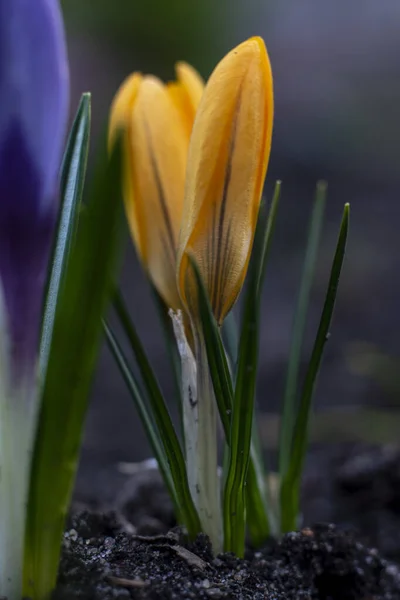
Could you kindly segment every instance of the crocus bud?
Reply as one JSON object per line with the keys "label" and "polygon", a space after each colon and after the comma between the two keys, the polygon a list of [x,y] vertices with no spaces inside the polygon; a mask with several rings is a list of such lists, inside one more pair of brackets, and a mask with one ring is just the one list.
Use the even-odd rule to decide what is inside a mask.
{"label": "crocus bud", "polygon": [[11,358],[10,368],[15,379],[32,374],[36,358],[44,288],[51,240],[57,213],[59,171],[67,119],[68,103],[68,73],[65,41],[59,6],[57,0],[0,0],[0,274],[9,354]]}
{"label": "crocus bud", "polygon": [[126,211],[132,237],[141,261],[148,275],[169,308],[177,309],[181,306],[176,284],[176,250],[183,205],[184,185],[189,139],[195,113],[202,91],[201,79],[192,68],[181,63],[177,68],[178,82],[166,86],[158,78],[134,73],[123,83],[114,100],[110,116],[109,141],[112,146],[117,130],[122,128],[124,137],[124,159],[123,192]]}
{"label": "crocus bud", "polygon": [[257,36],[241,44],[226,55],[216,67],[205,88],[197,113],[191,137],[188,159],[184,203],[178,252],[177,279],[180,296],[192,319],[198,319],[196,285],[189,255],[197,262],[205,284],[216,320],[221,324],[237,298],[245,279],[253,241],[261,197],[270,152],[273,122],[273,85],[270,63],[263,40]]}

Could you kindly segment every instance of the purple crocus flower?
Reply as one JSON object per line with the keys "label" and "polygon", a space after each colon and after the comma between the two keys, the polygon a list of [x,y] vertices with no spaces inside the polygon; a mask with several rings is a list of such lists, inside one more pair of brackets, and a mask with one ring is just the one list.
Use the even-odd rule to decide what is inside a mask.
{"label": "purple crocus flower", "polygon": [[59,171],[68,113],[68,71],[65,39],[58,0],[0,0],[0,275],[6,312],[13,383],[32,375],[36,357],[44,287],[49,258],[50,247],[58,208]]}

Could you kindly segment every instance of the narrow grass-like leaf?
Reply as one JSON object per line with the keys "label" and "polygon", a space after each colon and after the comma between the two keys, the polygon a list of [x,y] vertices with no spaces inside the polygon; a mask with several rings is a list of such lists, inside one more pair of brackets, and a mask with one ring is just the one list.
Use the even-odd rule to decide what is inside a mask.
{"label": "narrow grass-like leaf", "polygon": [[296,415],[296,401],[298,394],[298,377],[299,373],[303,340],[310,298],[323,222],[326,194],[326,183],[321,181],[317,185],[316,196],[310,221],[307,243],[299,294],[293,325],[292,339],[290,348],[283,404],[282,419],[279,447],[279,473],[282,478],[288,467],[291,450],[291,443]]}
{"label": "narrow grass-like leaf", "polygon": [[238,351],[238,340],[239,342],[238,328],[235,316],[233,309],[226,317],[222,326],[222,337],[224,345],[229,361],[231,374],[234,381],[236,377],[236,370]]}
{"label": "narrow grass-like leaf", "polygon": [[232,417],[230,453],[228,473],[225,486],[223,511],[224,523],[224,536],[225,550],[234,552],[238,556],[243,556],[244,550],[246,515],[246,480],[250,455],[258,356],[259,334],[259,324],[262,282],[275,224],[280,195],[280,182],[276,186],[266,226],[262,218],[258,219],[253,252],[248,275],[247,288],[244,303],[243,319],[239,347],[239,351]]}
{"label": "narrow grass-like leaf", "polygon": [[89,93],[82,96],[69,137],[61,171],[61,207],[58,222],[57,232],[53,249],[52,264],[50,275],[47,285],[47,291],[42,324],[39,359],[39,377],[42,385],[45,379],[55,318],[57,303],[62,285],[63,276],[77,228],[86,172],[90,133],[91,101]]}
{"label": "narrow grass-like leaf", "polygon": [[[195,276],[198,290],[199,306],[209,369],[213,384],[214,392],[219,411],[220,417],[223,427],[227,446],[225,450],[224,467],[226,462],[225,458],[229,456],[229,448],[231,441],[231,418],[233,402],[233,386],[226,355],[218,327],[212,312],[211,306],[198,267],[195,262],[191,261]],[[249,523],[249,528],[253,543],[259,545],[264,541],[270,532],[269,521],[267,512],[265,483],[262,481],[263,477],[255,448],[252,447],[249,466],[249,476],[246,489],[250,500],[251,509]]]}
{"label": "narrow grass-like leaf", "polygon": [[[269,529],[269,536],[278,537],[280,532],[279,511],[279,503],[274,484],[274,475],[269,456],[263,454],[263,445],[260,436],[257,406],[255,406],[253,416],[251,455],[246,488],[247,518],[250,540],[254,547],[259,547],[266,539],[266,527],[264,526],[261,534],[259,523],[263,522],[260,517],[253,516],[257,511],[260,516],[262,508],[268,521]],[[258,485],[254,492],[251,482],[256,479]],[[250,507],[254,507],[252,511]]]}
{"label": "narrow grass-like leaf", "polygon": [[107,323],[103,324],[108,346],[115,360],[132,398],[134,402],[140,418],[145,430],[154,455],[157,461],[163,479],[177,510],[176,495],[169,465],[166,459],[163,447],[160,441],[160,435],[148,406],[147,399],[142,397],[142,393],[134,374],[130,368],[126,357],[115,335]]}
{"label": "narrow grass-like leaf", "polygon": [[291,446],[291,453],[288,471],[283,477],[281,489],[281,530],[284,532],[293,530],[296,526],[299,512],[299,504],[301,477],[307,444],[307,435],[309,416],[317,377],[320,366],[325,344],[329,336],[329,332],[337,294],[339,281],[345,253],[349,222],[349,205],[345,204],[344,210],[326,296],[320,322],[306,375],[296,419]]}
{"label": "narrow grass-like leaf", "polygon": [[190,258],[191,266],[195,276],[197,285],[200,314],[205,345],[207,354],[208,366],[213,384],[214,392],[227,444],[230,445],[230,434],[231,416],[233,401],[233,386],[228,363],[217,323],[213,315],[211,307],[205,287],[198,267],[194,260]]}
{"label": "narrow grass-like leaf", "polygon": [[182,423],[182,404],[181,381],[181,363],[176,340],[173,329],[172,321],[168,313],[168,308],[155,287],[152,285],[152,290],[155,303],[164,335],[165,345],[172,371],[176,404],[178,408],[181,420],[182,434],[184,435]]}
{"label": "narrow grass-like leaf", "polygon": [[80,219],[74,243],[63,276],[62,289],[58,299],[45,382],[43,388],[40,416],[32,467],[27,522],[24,582],[24,596],[37,600],[49,598],[55,586],[59,562],[61,541],[78,461],[80,445],[92,377],[96,362],[102,330],[102,317],[108,303],[117,264],[121,239],[122,205],[119,192],[120,174],[120,149],[118,144],[110,160],[106,156],[100,161],[90,201]]}
{"label": "narrow grass-like leaf", "polygon": [[185,462],[180,443],[163,396],[153,371],[129,314],[119,291],[114,295],[114,307],[119,318],[136,359],[143,383],[146,389],[154,420],[157,426],[169,465],[175,491],[177,504],[179,505],[180,515],[191,538],[195,537],[200,531],[200,521],[189,488]]}
{"label": "narrow grass-like leaf", "polygon": [[246,490],[246,513],[247,517],[246,521],[251,542],[255,548],[260,547],[274,530],[274,520],[271,516],[271,511],[269,506],[267,486],[265,480],[265,472],[253,445],[252,445],[250,458],[247,475]]}

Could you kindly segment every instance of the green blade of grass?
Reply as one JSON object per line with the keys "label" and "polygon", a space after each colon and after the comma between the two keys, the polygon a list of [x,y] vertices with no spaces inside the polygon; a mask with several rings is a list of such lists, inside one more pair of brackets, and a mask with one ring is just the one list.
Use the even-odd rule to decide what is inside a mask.
{"label": "green blade of grass", "polygon": [[254,445],[252,445],[250,458],[247,475],[246,488],[246,510],[247,516],[246,520],[250,539],[253,546],[257,548],[261,546],[271,534],[274,530],[273,520],[271,516],[271,512],[268,504],[267,489],[262,463],[258,459],[259,457],[255,451]]}
{"label": "green blade of grass", "polygon": [[176,404],[179,412],[182,435],[184,435],[183,427],[182,404],[181,381],[181,363],[176,340],[173,329],[172,321],[168,313],[168,308],[163,300],[154,286],[152,286],[152,291],[164,336],[165,344],[172,371]]}
{"label": "green blade of grass", "polygon": [[155,458],[166,486],[174,503],[176,511],[178,508],[176,498],[175,490],[169,466],[162,446],[160,442],[160,434],[155,424],[145,398],[142,397],[142,393],[134,375],[130,368],[126,357],[115,335],[106,322],[103,325],[108,346],[115,360],[132,398],[138,412],[146,433]]}
{"label": "green blade of grass", "polygon": [[77,466],[84,421],[87,408],[92,377],[96,362],[102,331],[102,317],[108,304],[120,252],[122,216],[122,204],[119,193],[120,173],[120,148],[118,144],[110,160],[106,156],[100,161],[90,201],[80,219],[75,240],[63,274],[62,290],[58,299],[45,381],[43,386],[42,403],[33,458],[27,520],[26,553],[24,579],[24,596],[37,600],[49,598],[55,586],[59,562],[61,541]]}
{"label": "green blade of grass", "polygon": [[213,384],[215,398],[218,406],[221,421],[224,431],[227,444],[230,445],[230,436],[231,414],[233,402],[233,386],[228,363],[218,326],[214,317],[205,287],[198,267],[194,260],[190,257],[190,262],[194,273],[197,285],[200,314],[209,370]]}
{"label": "green blade of grass", "polygon": [[[192,259],[191,263],[195,275],[198,291],[199,306],[202,326],[207,355],[207,359],[218,409],[225,436],[226,448],[224,454],[224,474],[226,471],[226,466],[229,459],[229,451],[231,431],[231,418],[233,402],[233,387],[228,363],[218,326],[214,318],[206,290],[196,263]],[[266,504],[265,485],[260,476],[260,466],[255,448],[252,448],[250,459],[249,474],[246,490],[249,497],[252,510],[249,514],[249,527],[253,543],[259,545],[265,540],[270,531]]]}
{"label": "green blade of grass", "polygon": [[50,350],[58,298],[62,285],[63,276],[77,228],[86,172],[90,133],[91,102],[90,94],[83,94],[70,133],[61,171],[61,208],[58,221],[57,233],[53,249],[52,265],[48,282],[41,332],[39,359],[39,377],[42,385],[45,379]]}
{"label": "green blade of grass", "polygon": [[292,438],[296,412],[296,400],[298,388],[298,377],[299,373],[303,340],[310,298],[323,222],[326,196],[326,182],[319,182],[317,186],[316,195],[310,222],[305,256],[298,300],[293,324],[292,339],[290,349],[284,396],[279,448],[279,473],[282,478],[289,465]]}
{"label": "green blade of grass", "polygon": [[238,329],[233,309],[227,316],[222,326],[222,337],[228,358],[229,359],[230,369],[233,380],[235,380],[236,376],[236,370],[238,350]]}
{"label": "green blade of grass", "polygon": [[200,521],[189,488],[185,462],[183,452],[162,393],[135,328],[126,308],[121,294],[118,290],[114,297],[114,307],[135,356],[141,376],[151,407],[153,417],[159,431],[164,451],[168,461],[174,486],[177,503],[179,507],[180,515],[188,531],[190,537],[194,538],[200,531]]}
{"label": "green blade of grass", "polygon": [[[234,552],[239,557],[243,556],[244,550],[246,515],[246,480],[251,451],[252,429],[258,356],[260,309],[263,277],[275,224],[280,195],[280,185],[278,181],[275,191],[266,226],[261,218],[258,219],[253,252],[249,269],[238,355],[237,376],[234,397],[231,426],[231,440],[228,472],[225,485],[223,513],[224,521],[224,536],[225,550]],[[252,483],[257,479],[251,478]]]}
{"label": "green blade of grass", "polygon": [[285,532],[295,529],[299,512],[299,502],[302,470],[307,446],[307,435],[309,416],[313,395],[325,345],[328,337],[336,299],[339,281],[345,253],[349,222],[349,205],[346,204],[344,210],[330,276],[326,297],[316,337],[307,371],[294,427],[289,467],[287,472],[283,477],[281,489],[281,530]]}

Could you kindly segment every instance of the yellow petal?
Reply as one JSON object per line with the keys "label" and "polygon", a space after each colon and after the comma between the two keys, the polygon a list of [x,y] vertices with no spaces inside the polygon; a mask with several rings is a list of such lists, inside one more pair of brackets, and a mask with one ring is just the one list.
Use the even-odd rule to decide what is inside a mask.
{"label": "yellow petal", "polygon": [[117,92],[111,106],[109,123],[108,138],[109,147],[111,146],[119,129],[127,129],[134,102],[136,98],[142,78],[140,73],[135,72],[126,78]]}
{"label": "yellow petal", "polygon": [[[121,130],[123,137],[123,170],[122,193],[126,207],[130,205],[133,194],[132,183],[132,179],[130,171],[132,161],[130,140],[131,134],[130,129],[133,107],[143,78],[140,73],[136,72],[127,77],[120,87],[116,94],[111,107],[110,113],[108,135],[108,145],[110,151],[115,140],[117,133]],[[136,219],[132,218],[129,223],[132,236],[140,256],[139,235]]]}
{"label": "yellow petal", "polygon": [[185,90],[189,99],[194,116],[198,108],[204,89],[204,81],[197,71],[189,64],[181,61],[176,64],[175,68],[178,82],[180,83]]}
{"label": "yellow petal", "polygon": [[168,91],[180,114],[184,122],[184,125],[189,136],[190,136],[194,121],[195,116],[204,90],[204,81],[195,69],[185,62],[177,62],[176,67],[177,81],[168,83]]}
{"label": "yellow petal", "polygon": [[189,151],[184,205],[178,252],[177,273],[178,286],[182,301],[192,315],[196,319],[195,286],[187,256],[192,254],[200,269],[216,319],[221,323],[238,296],[246,274],[252,246],[263,185],[270,153],[273,121],[273,87],[271,67],[263,39],[256,37],[244,42],[227,54],[217,66],[206,85],[198,110],[192,133]]}
{"label": "yellow petal", "polygon": [[129,195],[125,197],[126,210],[129,223],[138,252],[150,278],[167,305],[175,309],[181,307],[176,285],[176,253],[183,203],[185,171],[187,159],[188,139],[179,114],[165,86],[156,77],[148,76],[142,79],[138,90],[130,117],[129,134],[129,152],[130,162],[127,176],[130,181]]}

